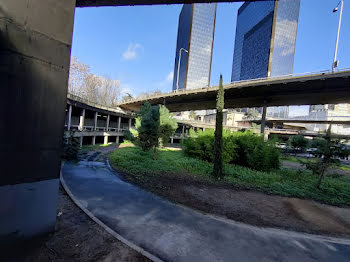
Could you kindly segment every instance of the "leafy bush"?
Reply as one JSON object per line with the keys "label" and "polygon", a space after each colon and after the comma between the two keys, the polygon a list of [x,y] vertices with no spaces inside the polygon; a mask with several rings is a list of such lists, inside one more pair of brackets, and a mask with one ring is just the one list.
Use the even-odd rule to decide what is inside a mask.
{"label": "leafy bush", "polygon": [[80,142],[79,137],[74,137],[74,132],[70,132],[70,133],[65,136],[64,135],[63,143],[62,158],[68,160],[75,160],[78,158],[78,154],[80,147]]}
{"label": "leafy bush", "polygon": [[[279,151],[275,146],[275,141],[265,142],[262,136],[255,134],[250,131],[232,133],[227,130],[223,132],[223,159],[224,163],[239,165],[262,171],[267,171],[279,168],[280,164],[280,156]],[[208,162],[213,162],[214,158],[214,130],[210,129],[206,129],[205,131],[201,131],[195,132],[191,130],[188,139],[183,142],[184,150],[187,155],[199,158]]]}

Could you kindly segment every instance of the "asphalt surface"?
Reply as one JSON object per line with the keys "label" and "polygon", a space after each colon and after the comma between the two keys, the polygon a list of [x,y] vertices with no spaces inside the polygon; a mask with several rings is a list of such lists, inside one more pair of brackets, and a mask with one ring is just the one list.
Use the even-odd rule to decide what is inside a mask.
{"label": "asphalt surface", "polygon": [[229,220],[204,214],[172,203],[124,181],[104,163],[84,160],[76,164],[66,162],[62,169],[62,177],[76,200],[107,226],[128,240],[164,261],[189,261],[193,262],[234,261],[244,262],[265,261],[318,261],[334,261],[339,262],[350,261],[350,241],[326,238],[285,231],[270,229],[266,229],[249,226]]}

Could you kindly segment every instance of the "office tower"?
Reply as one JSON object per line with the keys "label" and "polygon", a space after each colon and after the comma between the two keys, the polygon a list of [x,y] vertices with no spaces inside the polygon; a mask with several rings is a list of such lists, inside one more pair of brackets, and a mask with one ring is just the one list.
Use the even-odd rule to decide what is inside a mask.
{"label": "office tower", "polygon": [[[184,5],[180,14],[179,19],[177,42],[174,71],[173,90],[182,89],[195,89],[209,86],[211,69],[212,55],[215,28],[216,10],[216,4],[212,3],[208,4],[186,4]],[[178,70],[179,62],[180,62],[179,72]]]}
{"label": "office tower", "polygon": [[[287,75],[293,73],[294,56],[300,5],[300,0],[281,0],[277,1],[267,1],[247,2],[242,5],[238,11],[236,33],[231,81],[238,81],[242,80]],[[288,117],[288,107],[275,107],[268,109],[267,115],[274,117]]]}

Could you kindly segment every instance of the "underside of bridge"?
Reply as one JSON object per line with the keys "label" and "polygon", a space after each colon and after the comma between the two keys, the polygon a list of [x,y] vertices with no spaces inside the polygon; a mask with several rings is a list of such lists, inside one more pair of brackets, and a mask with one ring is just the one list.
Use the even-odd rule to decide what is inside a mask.
{"label": "underside of bridge", "polygon": [[[350,103],[350,71],[344,71],[335,73],[308,75],[294,78],[292,77],[277,79],[250,81],[225,85],[225,108],[231,108],[253,107],[270,106],[299,105],[314,104],[325,104]],[[175,112],[192,110],[215,109],[216,103],[216,98],[218,87],[207,88],[181,91],[128,102],[119,105],[124,109],[138,111],[141,105],[147,101],[154,105],[157,104],[165,104],[170,111]]]}

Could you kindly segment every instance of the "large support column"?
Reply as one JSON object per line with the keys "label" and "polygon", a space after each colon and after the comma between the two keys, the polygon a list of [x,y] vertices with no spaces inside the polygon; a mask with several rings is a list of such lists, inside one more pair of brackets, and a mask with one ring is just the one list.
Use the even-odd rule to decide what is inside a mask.
{"label": "large support column", "polygon": [[117,136],[116,138],[116,142],[118,145],[119,141],[119,136]]}
{"label": "large support column", "polygon": [[79,139],[80,145],[81,148],[83,145],[83,137],[82,135]]}
{"label": "large support column", "polygon": [[92,145],[95,145],[96,136],[93,136],[92,139]]}
{"label": "large support column", "polygon": [[72,108],[72,105],[69,105],[68,114],[68,115],[67,130],[70,131],[71,123]]}
{"label": "large support column", "polygon": [[120,132],[121,126],[121,116],[119,116],[118,121],[118,132]]}
{"label": "large support column", "polygon": [[85,113],[85,109],[82,109],[80,117],[79,126],[79,130],[82,131],[83,131],[84,127]]}
{"label": "large support column", "polygon": [[130,131],[131,127],[132,119],[130,117],[128,123],[129,129]]}
{"label": "large support column", "polygon": [[108,144],[108,135],[105,135],[104,138],[104,144]]}
{"label": "large support column", "polygon": [[186,135],[185,134],[185,125],[183,125],[182,128],[182,136]]}
{"label": "large support column", "polygon": [[61,150],[66,113],[67,89],[75,5],[75,0],[37,0],[33,1],[13,0],[0,0],[0,7],[0,113],[1,117],[0,132],[0,197],[0,239],[13,240],[32,237],[49,232],[54,230],[58,197],[59,179],[61,160]]}
{"label": "large support column", "polygon": [[267,108],[265,104],[267,103],[264,103],[262,114],[261,123],[261,134],[264,134],[265,130],[266,120],[266,114]]}
{"label": "large support column", "polygon": [[109,113],[107,116],[106,125],[106,131],[108,131],[109,127],[110,117]]}
{"label": "large support column", "polygon": [[96,132],[97,126],[98,113],[96,111],[94,114],[94,129]]}

